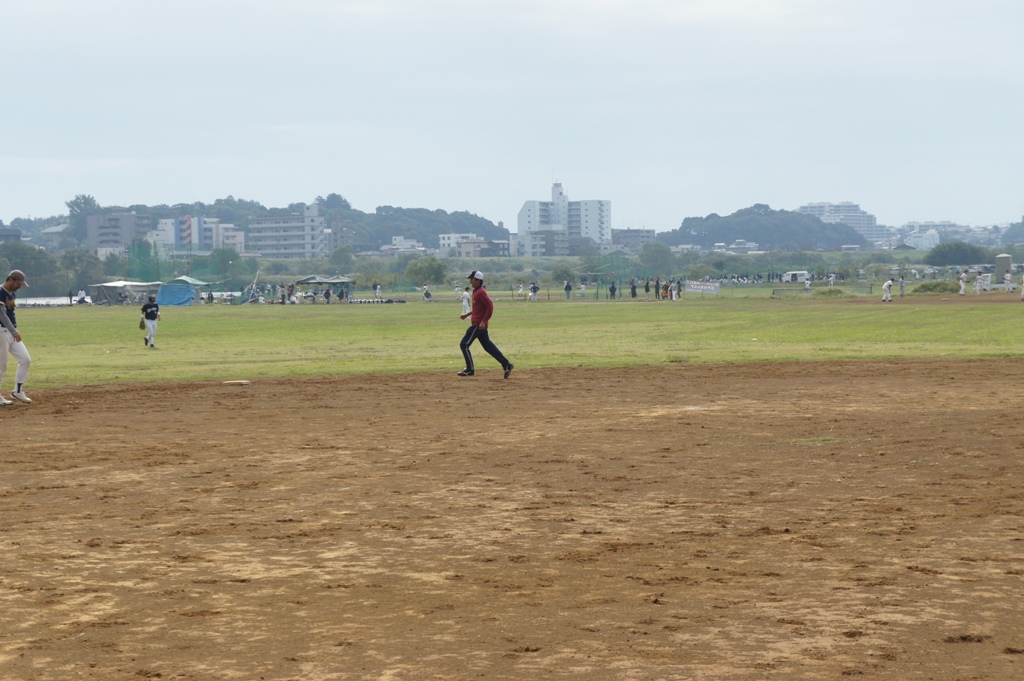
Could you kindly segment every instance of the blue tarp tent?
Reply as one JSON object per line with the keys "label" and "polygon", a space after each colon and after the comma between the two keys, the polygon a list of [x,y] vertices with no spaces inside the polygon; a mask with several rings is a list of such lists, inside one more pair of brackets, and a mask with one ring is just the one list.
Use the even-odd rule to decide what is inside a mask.
{"label": "blue tarp tent", "polygon": [[184,284],[162,284],[159,289],[157,296],[157,304],[161,306],[185,306],[192,305],[196,296],[194,287]]}
{"label": "blue tarp tent", "polygon": [[198,287],[210,285],[206,282],[186,276],[182,276],[161,285],[157,295],[157,304],[163,306],[186,306],[194,304],[197,294]]}

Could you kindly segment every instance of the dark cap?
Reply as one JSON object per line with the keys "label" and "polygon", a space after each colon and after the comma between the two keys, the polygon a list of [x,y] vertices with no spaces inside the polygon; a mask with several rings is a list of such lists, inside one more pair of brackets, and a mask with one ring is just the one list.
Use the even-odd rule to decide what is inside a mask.
{"label": "dark cap", "polygon": [[28,287],[25,274],[20,270],[15,269],[11,271],[8,276],[8,280],[9,279],[21,282],[22,286]]}

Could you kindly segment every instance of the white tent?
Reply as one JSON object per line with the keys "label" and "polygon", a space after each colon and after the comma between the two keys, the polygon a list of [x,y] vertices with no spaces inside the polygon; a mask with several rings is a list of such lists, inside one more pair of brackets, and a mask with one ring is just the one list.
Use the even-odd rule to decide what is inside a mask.
{"label": "white tent", "polygon": [[107,305],[122,304],[142,304],[148,297],[157,295],[162,282],[135,282],[123,280],[88,286],[91,300],[95,304]]}

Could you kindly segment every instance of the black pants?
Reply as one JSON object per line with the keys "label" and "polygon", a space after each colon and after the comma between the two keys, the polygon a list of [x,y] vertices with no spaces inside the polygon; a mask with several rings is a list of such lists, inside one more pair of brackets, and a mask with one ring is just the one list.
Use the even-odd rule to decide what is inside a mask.
{"label": "black pants", "polygon": [[475,371],[474,363],[470,350],[470,346],[475,340],[479,340],[481,346],[484,350],[498,361],[503,368],[507,367],[509,362],[494,343],[489,339],[489,335],[486,329],[481,329],[476,326],[470,326],[467,330],[460,344],[461,349],[465,359],[466,365],[466,369],[470,371]]}

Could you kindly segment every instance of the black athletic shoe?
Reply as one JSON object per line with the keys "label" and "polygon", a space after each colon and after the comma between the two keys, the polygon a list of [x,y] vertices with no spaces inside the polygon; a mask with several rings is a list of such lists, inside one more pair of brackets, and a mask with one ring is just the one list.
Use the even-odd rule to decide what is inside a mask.
{"label": "black athletic shoe", "polygon": [[149,345],[148,337],[144,337],[144,345],[147,346]]}
{"label": "black athletic shoe", "polygon": [[514,368],[514,364],[510,363],[505,367],[504,374],[504,378],[507,379],[509,378],[511,373]]}
{"label": "black athletic shoe", "polygon": [[473,370],[465,369],[457,373],[458,376],[463,376],[461,377],[469,376],[473,376],[475,372]]}

